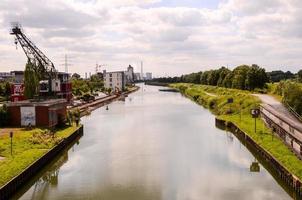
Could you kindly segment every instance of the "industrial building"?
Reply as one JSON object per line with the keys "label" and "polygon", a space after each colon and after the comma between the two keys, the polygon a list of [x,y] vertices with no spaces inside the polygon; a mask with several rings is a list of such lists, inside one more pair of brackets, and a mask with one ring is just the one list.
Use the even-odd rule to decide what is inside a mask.
{"label": "industrial building", "polygon": [[125,73],[126,72],[122,71],[106,72],[106,70],[103,71],[104,82],[105,88],[110,88],[113,90],[111,91],[119,92],[124,91],[126,84],[126,78]]}
{"label": "industrial building", "polygon": [[64,99],[49,99],[47,100],[41,100],[43,101],[35,100],[27,100],[15,102],[11,102],[7,104],[8,110],[10,114],[10,125],[17,127],[23,126],[22,127],[34,126],[51,128],[61,123],[64,123],[66,119],[66,113],[67,101]]}
{"label": "industrial building", "polygon": [[127,71],[125,71],[126,81],[127,84],[133,83],[134,81],[134,69],[130,64],[127,69]]}
{"label": "industrial building", "polygon": [[146,72],[146,75],[145,80],[152,80],[152,73],[150,72]]}
{"label": "industrial building", "polygon": [[7,81],[17,83],[23,83],[24,79],[24,71],[13,71],[9,72],[0,72],[0,81]]}

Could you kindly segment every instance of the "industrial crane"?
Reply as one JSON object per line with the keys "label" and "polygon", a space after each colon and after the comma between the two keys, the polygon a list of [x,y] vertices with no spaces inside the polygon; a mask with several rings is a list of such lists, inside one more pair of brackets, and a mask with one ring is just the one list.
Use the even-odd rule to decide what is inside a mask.
{"label": "industrial crane", "polygon": [[53,63],[51,61],[43,52],[36,47],[34,43],[27,38],[22,29],[20,24],[18,23],[13,23],[10,35],[15,35],[15,43],[17,46],[18,42],[21,46],[29,61],[34,67],[35,72],[38,74],[40,82],[39,83],[40,88],[40,92],[43,96],[50,95],[55,95],[53,94],[60,91],[60,82],[58,78],[57,77],[57,73]]}

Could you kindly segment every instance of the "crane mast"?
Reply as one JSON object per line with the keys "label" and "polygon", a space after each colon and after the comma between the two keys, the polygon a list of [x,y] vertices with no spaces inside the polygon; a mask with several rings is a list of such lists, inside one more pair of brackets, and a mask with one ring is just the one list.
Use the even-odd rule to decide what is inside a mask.
{"label": "crane mast", "polygon": [[59,88],[55,86],[60,85],[60,84],[57,79],[57,73],[55,69],[54,65],[48,57],[30,40],[29,40],[23,32],[21,27],[19,23],[14,23],[11,30],[11,35],[15,35],[15,44],[17,45],[18,41],[21,46],[29,61],[34,67],[35,72],[38,74],[40,81],[40,93],[51,93],[59,91]]}

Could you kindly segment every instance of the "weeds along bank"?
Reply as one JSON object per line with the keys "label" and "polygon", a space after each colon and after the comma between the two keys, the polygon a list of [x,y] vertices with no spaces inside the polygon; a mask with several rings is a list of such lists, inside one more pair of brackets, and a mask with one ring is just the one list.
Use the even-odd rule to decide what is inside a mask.
{"label": "weeds along bank", "polygon": [[[257,125],[256,132],[254,132],[254,120],[250,114],[250,110],[260,104],[260,101],[249,92],[235,89],[230,89],[213,86],[198,85],[194,84],[176,83],[178,84],[170,84],[171,87],[179,89],[182,94],[183,94],[197,103],[207,108],[219,118],[235,124],[239,128],[247,134],[258,144],[272,155],[277,160],[290,172],[302,180],[302,161],[298,159],[292,151],[277,137],[272,134],[271,130],[266,127],[261,119],[257,119]],[[228,103],[228,98],[233,98],[233,103]]]}
{"label": "weeds along bank", "polygon": [[19,174],[30,165],[41,157],[51,149],[65,138],[66,138],[76,131],[79,128],[75,126],[71,126],[62,128],[55,131],[55,135],[46,129],[35,128],[31,130],[26,130],[22,128],[13,131],[12,151],[11,155],[11,139],[9,133],[1,134],[0,135],[0,188],[9,181],[13,178]]}

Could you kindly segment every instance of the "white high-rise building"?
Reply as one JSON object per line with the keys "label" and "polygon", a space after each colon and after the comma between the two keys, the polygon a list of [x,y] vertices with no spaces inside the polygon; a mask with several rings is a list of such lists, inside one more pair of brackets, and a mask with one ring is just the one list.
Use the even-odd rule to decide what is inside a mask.
{"label": "white high-rise building", "polygon": [[113,92],[114,91],[118,92],[119,91],[123,91],[125,88],[126,83],[126,79],[125,72],[123,71],[105,72],[107,71],[105,70],[104,69],[103,74],[105,88],[111,88]]}
{"label": "white high-rise building", "polygon": [[126,81],[126,83],[133,83],[134,81],[134,69],[130,64],[127,69],[127,71],[125,71]]}
{"label": "white high-rise building", "polygon": [[152,78],[152,73],[150,72],[146,72],[146,80],[151,80]]}

